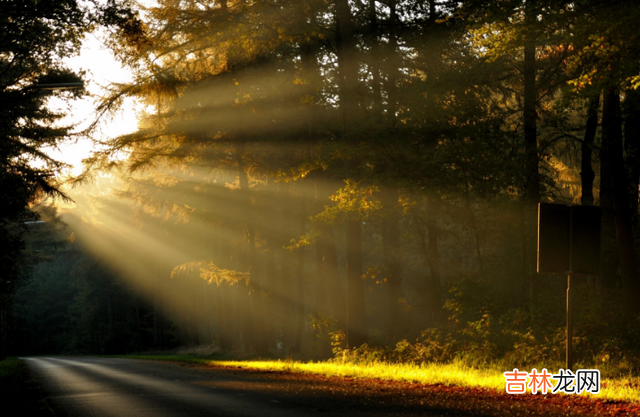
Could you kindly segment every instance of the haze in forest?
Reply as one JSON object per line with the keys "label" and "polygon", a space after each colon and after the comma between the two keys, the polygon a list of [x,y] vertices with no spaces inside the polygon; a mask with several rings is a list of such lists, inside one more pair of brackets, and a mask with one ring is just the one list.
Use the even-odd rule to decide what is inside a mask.
{"label": "haze in forest", "polygon": [[575,357],[579,364],[630,369],[638,363],[640,277],[637,264],[640,121],[638,41],[634,26],[640,7],[625,1],[368,1],[326,0],[192,1],[162,0],[152,5],[115,1],[105,3],[94,18],[107,48],[131,75],[131,80],[110,84],[98,99],[94,120],[106,120],[135,101],[141,110],[136,132],[103,138],[92,128],[83,133],[96,144],[81,173],[64,188],[74,203],[54,208],[40,203],[42,195],[55,195],[61,183],[39,183],[23,202],[47,221],[24,230],[25,250],[41,259],[20,288],[12,289],[11,349],[38,352],[118,353],[207,346],[211,352],[320,359],[350,355],[413,362],[467,360],[474,364],[500,360],[512,366],[563,360],[566,276],[536,272],[537,203],[596,205],[602,208],[601,273],[575,277]]}

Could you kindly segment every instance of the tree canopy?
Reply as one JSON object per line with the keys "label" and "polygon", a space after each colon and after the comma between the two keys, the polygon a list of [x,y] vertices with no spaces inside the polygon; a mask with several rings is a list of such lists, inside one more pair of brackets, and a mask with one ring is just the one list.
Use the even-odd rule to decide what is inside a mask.
{"label": "tree canopy", "polygon": [[35,262],[25,246],[23,236],[27,227],[38,216],[29,208],[43,197],[67,198],[61,187],[61,173],[68,165],[49,156],[47,152],[72,139],[73,126],[64,126],[59,123],[65,112],[53,110],[48,104],[52,97],[70,100],[84,95],[84,88],[69,89],[68,85],[81,86],[83,74],[77,74],[65,67],[63,59],[77,53],[84,35],[95,23],[102,11],[87,4],[80,4],[74,0],[50,1],[0,1],[0,123],[0,190],[2,202],[0,209],[0,245],[3,249],[0,256],[0,307],[2,311],[0,323],[0,356],[4,355],[7,341],[7,317],[15,290],[27,281],[29,264]]}
{"label": "tree canopy", "polygon": [[[471,352],[483,360],[505,357],[531,360],[556,356],[564,319],[564,281],[536,271],[536,206],[541,202],[602,206],[602,273],[580,281],[582,359],[611,350],[605,339],[615,333],[626,353],[639,339],[624,323],[637,323],[640,286],[637,257],[640,168],[638,157],[638,40],[632,24],[640,8],[629,1],[479,1],[215,0],[158,0],[154,5],[109,8],[107,45],[132,72],[133,82],[111,85],[98,106],[101,114],[118,108],[130,96],[143,105],[138,132],[110,139],[86,161],[85,180],[109,169],[121,186],[110,195],[98,191],[86,198],[93,219],[100,213],[112,223],[108,244],[78,230],[79,238],[104,249],[114,266],[132,276],[173,318],[182,345],[210,340],[227,349],[327,356],[330,346],[343,355],[366,352],[367,344],[389,345],[388,356],[407,354],[425,360],[449,359]],[[131,254],[155,266],[146,274]],[[620,327],[607,329],[606,321],[615,315]],[[141,247],[123,237],[131,234],[147,244]]]}

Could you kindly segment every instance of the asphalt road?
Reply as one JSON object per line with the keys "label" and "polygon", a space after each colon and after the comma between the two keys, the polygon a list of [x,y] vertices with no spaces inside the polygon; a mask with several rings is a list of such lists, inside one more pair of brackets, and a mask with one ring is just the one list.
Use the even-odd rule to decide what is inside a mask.
{"label": "asphalt road", "polygon": [[214,370],[171,363],[112,358],[37,357],[23,358],[40,388],[52,415],[61,416],[123,417],[130,416],[142,417],[253,416],[268,417],[309,416],[322,415],[411,416],[462,415],[440,408],[412,401],[405,407],[396,393],[383,392],[377,394],[364,388],[353,388],[346,383],[300,379],[299,377],[262,374],[222,369]]}

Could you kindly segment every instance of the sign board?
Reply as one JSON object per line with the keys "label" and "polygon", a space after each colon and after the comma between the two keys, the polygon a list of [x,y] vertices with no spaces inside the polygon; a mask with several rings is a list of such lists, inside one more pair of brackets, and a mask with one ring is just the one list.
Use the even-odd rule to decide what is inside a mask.
{"label": "sign board", "polygon": [[540,203],[538,213],[538,272],[559,273],[576,273],[594,275],[600,275],[600,227],[601,211],[599,207],[589,206],[572,206]]}

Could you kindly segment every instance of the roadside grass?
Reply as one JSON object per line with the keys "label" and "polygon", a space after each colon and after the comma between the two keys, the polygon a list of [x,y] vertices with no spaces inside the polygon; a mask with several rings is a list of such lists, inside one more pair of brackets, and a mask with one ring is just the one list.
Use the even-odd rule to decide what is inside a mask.
{"label": "roadside grass", "polygon": [[12,416],[28,416],[33,417],[50,415],[42,402],[38,391],[29,386],[29,374],[25,364],[19,358],[11,357],[0,361],[0,402],[3,404],[12,404]]}
{"label": "roadside grass", "polygon": [[[127,358],[190,362],[211,366],[231,367],[264,371],[287,372],[341,377],[377,379],[404,382],[413,382],[432,385],[440,384],[450,386],[477,388],[484,388],[504,393],[506,388],[503,372],[512,370],[496,364],[479,367],[469,366],[460,360],[451,363],[403,364],[395,364],[378,362],[363,364],[324,362],[304,362],[289,360],[221,360],[185,355],[126,355]],[[596,395],[585,393],[579,394],[596,400],[623,401],[640,404],[640,377],[627,376],[629,377],[602,378],[600,393]],[[547,368],[550,373],[557,373],[557,369]],[[531,371],[524,368],[520,371]]]}
{"label": "roadside grass", "polygon": [[3,390],[10,387],[20,375],[20,361],[16,358],[6,358],[0,362],[0,386]]}
{"label": "roadside grass", "polygon": [[23,377],[23,368],[19,359],[15,358],[6,358],[0,362],[0,400],[9,400],[15,397],[16,393],[19,391]]}

